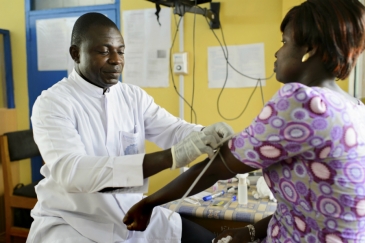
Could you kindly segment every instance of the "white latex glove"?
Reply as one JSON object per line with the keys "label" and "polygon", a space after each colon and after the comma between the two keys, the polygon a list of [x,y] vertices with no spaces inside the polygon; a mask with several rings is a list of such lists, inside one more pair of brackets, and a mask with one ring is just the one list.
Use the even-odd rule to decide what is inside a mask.
{"label": "white latex glove", "polygon": [[[216,141],[217,145],[221,143],[226,138],[227,138],[234,133],[233,129],[227,124],[223,122],[219,122],[214,124],[213,124],[204,128],[203,131],[206,135],[213,135]],[[216,149],[216,147],[212,148],[215,149]]]}
{"label": "white latex glove", "polygon": [[217,147],[218,145],[214,136],[209,134],[206,134],[201,131],[194,131],[191,133],[181,141],[172,147],[171,151],[173,159],[173,164],[171,169],[179,168],[183,167],[196,159],[196,158],[205,153],[210,157],[214,154],[213,148]]}
{"label": "white latex glove", "polygon": [[[232,239],[232,237],[230,236],[228,236],[219,240],[218,241],[217,243],[229,243]],[[214,239],[211,241],[214,242]]]}

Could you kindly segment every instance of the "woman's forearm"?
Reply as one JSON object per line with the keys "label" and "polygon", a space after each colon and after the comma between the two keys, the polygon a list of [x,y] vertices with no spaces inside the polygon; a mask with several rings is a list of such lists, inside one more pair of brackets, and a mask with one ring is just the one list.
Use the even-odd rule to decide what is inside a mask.
{"label": "woman's forearm", "polygon": [[[188,170],[169,183],[164,187],[158,191],[146,198],[145,199],[147,203],[152,206],[156,206],[178,199],[182,198],[183,196],[197,177],[204,168],[204,166],[210,161],[206,160],[202,162],[197,164],[196,164],[188,169]],[[206,174],[202,176],[199,181],[195,186],[190,193],[190,195],[193,195],[208,188],[214,184],[219,179],[219,175],[214,173],[209,175],[206,170]]]}
{"label": "woman's forearm", "polygon": [[[123,220],[129,230],[144,231],[148,224],[154,207],[183,197],[203,170],[204,172],[200,178],[187,196],[193,195],[206,189],[213,185],[218,180],[231,178],[236,175],[230,171],[233,171],[239,173],[246,173],[255,169],[240,162],[233,156],[228,147],[227,142],[221,147],[220,152],[222,156],[216,156],[214,160],[210,163],[209,159],[195,165],[172,181],[160,190],[149,196],[143,199],[132,207],[126,214]],[[204,169],[208,163],[210,164],[205,171]],[[222,162],[222,158],[224,158],[225,163]]]}
{"label": "woman's forearm", "polygon": [[[220,152],[225,161],[225,165],[222,161],[221,156],[216,156],[214,160],[191,191],[188,196],[193,195],[206,189],[213,185],[216,181],[231,178],[236,175],[231,172],[227,169],[226,165],[238,173],[247,173],[254,170],[254,168],[247,166],[236,159],[229,150],[227,143],[226,143],[221,147]],[[188,170],[179,176],[164,187],[155,193],[144,199],[149,206],[155,206],[163,204],[183,197],[183,196],[204,168],[209,161],[207,158],[206,160],[193,166]]]}

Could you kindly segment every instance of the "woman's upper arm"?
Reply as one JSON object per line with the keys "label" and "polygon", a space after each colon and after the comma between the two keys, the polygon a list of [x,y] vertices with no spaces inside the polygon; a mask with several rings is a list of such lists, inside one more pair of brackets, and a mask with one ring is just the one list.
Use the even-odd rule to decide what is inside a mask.
{"label": "woman's upper arm", "polygon": [[[308,90],[297,84],[290,85],[286,85],[281,89],[277,93],[263,108],[256,118],[252,122],[249,126],[233,137],[227,144],[227,148],[235,159],[231,166],[234,166],[237,161],[255,169],[262,169],[284,160],[288,159],[311,149],[307,140],[315,134],[311,127],[313,117],[306,108],[310,99],[301,101],[296,97],[301,97],[305,95]],[[243,171],[248,169],[243,166],[238,166]]]}
{"label": "woman's upper arm", "polygon": [[227,174],[227,178],[231,178],[236,174],[241,174],[248,173],[257,169],[243,163],[234,156],[231,151],[228,145],[229,142],[227,142],[220,148],[219,153],[221,153],[217,155],[215,163],[220,163],[220,168],[219,168],[221,175],[222,173]]}

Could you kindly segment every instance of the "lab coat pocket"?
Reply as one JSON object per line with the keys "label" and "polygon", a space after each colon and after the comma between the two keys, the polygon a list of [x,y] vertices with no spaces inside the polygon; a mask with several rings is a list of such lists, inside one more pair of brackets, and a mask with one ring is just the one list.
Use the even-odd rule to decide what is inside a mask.
{"label": "lab coat pocket", "polygon": [[111,243],[113,242],[113,229],[114,225],[111,223],[105,223],[97,222],[73,216],[63,215],[63,219],[81,234],[87,238],[96,242]]}
{"label": "lab coat pocket", "polygon": [[120,131],[119,134],[121,144],[120,149],[120,153],[121,157],[123,155],[137,154],[139,153],[138,146],[138,139],[139,133],[131,133],[123,131]]}

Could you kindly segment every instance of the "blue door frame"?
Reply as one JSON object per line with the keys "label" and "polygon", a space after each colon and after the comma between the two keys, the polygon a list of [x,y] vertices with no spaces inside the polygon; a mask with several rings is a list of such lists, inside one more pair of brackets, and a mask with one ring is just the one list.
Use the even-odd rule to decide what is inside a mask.
{"label": "blue door frame", "polygon": [[[29,108],[29,113],[31,116],[33,105],[36,99],[41,93],[41,91],[50,87],[55,83],[61,80],[62,78],[67,76],[67,71],[45,71],[39,72],[37,66],[37,51],[34,44],[36,40],[35,27],[35,19],[47,19],[80,15],[87,12],[92,12],[113,13],[113,19],[120,30],[120,0],[115,0],[115,4],[110,4],[90,6],[86,6],[63,8],[44,10],[31,10],[31,0],[25,0],[26,20],[26,29],[27,61],[28,86]],[[42,179],[42,175],[40,173],[40,169],[43,164],[41,157],[32,159],[31,170],[32,168],[32,181],[36,181]]]}
{"label": "blue door frame", "polygon": [[7,108],[11,109],[15,108],[14,95],[13,76],[12,61],[11,48],[10,33],[8,30],[0,29],[0,34],[3,35],[4,52],[5,74],[6,91],[7,101]]}

